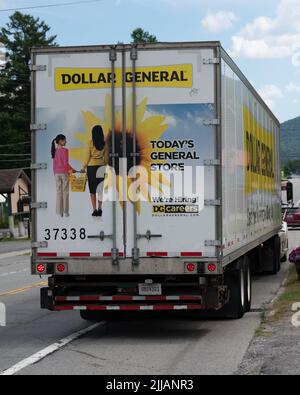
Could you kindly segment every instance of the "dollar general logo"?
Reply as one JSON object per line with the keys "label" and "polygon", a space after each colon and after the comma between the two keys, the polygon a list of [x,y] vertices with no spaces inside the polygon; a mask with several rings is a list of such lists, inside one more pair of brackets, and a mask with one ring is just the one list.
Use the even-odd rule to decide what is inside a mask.
{"label": "dollar general logo", "polygon": [[270,124],[268,130],[261,125],[250,112],[247,107],[244,107],[244,125],[245,147],[245,170],[246,174],[245,181],[245,186],[246,194],[250,194],[258,190],[271,192],[275,192],[276,188],[275,167],[275,148],[276,130],[277,126],[272,121]]}
{"label": "dollar general logo", "polygon": [[[109,68],[57,68],[55,71],[55,88],[57,91],[110,88],[113,80],[117,88],[122,87],[122,77],[123,73],[121,68],[117,68],[114,76]],[[190,63],[184,65],[145,67],[138,68],[134,74],[131,68],[127,68],[125,75],[127,87],[131,87],[135,77],[137,87],[159,87],[182,88],[191,88],[193,85],[193,67]]]}
{"label": "dollar general logo", "polygon": [[6,308],[4,304],[2,303],[0,303],[0,327],[5,327],[6,325]]}

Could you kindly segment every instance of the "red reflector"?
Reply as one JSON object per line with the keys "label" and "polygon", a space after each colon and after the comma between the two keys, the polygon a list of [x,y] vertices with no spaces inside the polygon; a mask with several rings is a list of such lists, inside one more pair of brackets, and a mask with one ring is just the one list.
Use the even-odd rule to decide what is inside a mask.
{"label": "red reflector", "polygon": [[192,272],[196,271],[196,264],[192,263],[188,263],[190,264],[187,264],[186,269],[187,267],[187,271]]}
{"label": "red reflector", "polygon": [[213,272],[216,271],[217,268],[215,264],[209,264],[208,266],[208,270],[209,272]]}
{"label": "red reflector", "polygon": [[65,271],[66,268],[64,264],[59,264],[58,266],[57,264],[56,270],[57,268],[57,272],[61,273]]}
{"label": "red reflector", "polygon": [[41,264],[37,265],[37,272],[42,273],[44,273],[46,270],[46,266],[44,264]]}

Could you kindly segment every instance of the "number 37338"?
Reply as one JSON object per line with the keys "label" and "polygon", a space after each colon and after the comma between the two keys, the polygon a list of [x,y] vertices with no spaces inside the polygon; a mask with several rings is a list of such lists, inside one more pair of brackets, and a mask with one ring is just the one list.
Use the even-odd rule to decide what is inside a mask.
{"label": "number 37338", "polygon": [[76,229],[76,228],[67,229],[65,228],[57,228],[49,229],[49,228],[44,230],[44,238],[46,241],[55,240],[60,240],[64,241],[69,240],[85,240],[87,237],[85,228]]}

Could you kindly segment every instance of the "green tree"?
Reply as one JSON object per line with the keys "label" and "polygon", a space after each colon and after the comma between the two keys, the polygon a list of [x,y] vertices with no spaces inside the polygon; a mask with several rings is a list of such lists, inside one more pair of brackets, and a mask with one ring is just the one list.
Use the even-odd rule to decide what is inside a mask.
{"label": "green tree", "polygon": [[0,29],[0,43],[4,46],[6,53],[6,63],[0,70],[0,168],[9,168],[24,167],[29,165],[30,143],[30,71],[29,67],[30,61],[30,48],[37,47],[56,46],[56,36],[48,36],[50,27],[43,21],[30,15],[17,12],[10,16],[7,26]]}
{"label": "green tree", "polygon": [[131,37],[134,43],[138,43],[136,44],[143,43],[155,43],[158,41],[156,36],[154,35],[152,35],[148,32],[139,27],[132,32]]}

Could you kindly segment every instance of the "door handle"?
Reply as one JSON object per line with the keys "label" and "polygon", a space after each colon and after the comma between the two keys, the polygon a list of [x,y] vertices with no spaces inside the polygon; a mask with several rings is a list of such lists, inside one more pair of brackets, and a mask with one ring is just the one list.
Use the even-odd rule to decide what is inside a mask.
{"label": "door handle", "polygon": [[152,233],[149,229],[144,235],[140,234],[137,235],[137,239],[140,239],[145,238],[149,241],[153,238],[161,238],[162,236],[162,234],[152,234]]}
{"label": "door handle", "polygon": [[100,234],[96,235],[88,235],[88,239],[101,239],[99,240],[103,241],[108,238],[108,239],[112,239],[113,237],[113,235],[104,235],[106,234],[102,231],[101,230]]}

